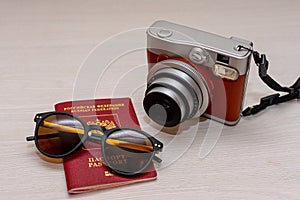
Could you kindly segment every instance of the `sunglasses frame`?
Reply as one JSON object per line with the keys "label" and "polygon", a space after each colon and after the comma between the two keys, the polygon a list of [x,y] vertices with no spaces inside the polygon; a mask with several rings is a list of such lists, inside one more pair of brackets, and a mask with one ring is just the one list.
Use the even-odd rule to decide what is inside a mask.
{"label": "sunglasses frame", "polygon": [[[143,172],[147,168],[148,168],[153,159],[158,162],[162,162],[160,158],[156,157],[156,154],[162,151],[163,143],[158,140],[149,134],[141,130],[132,128],[123,127],[119,128],[119,127],[108,130],[101,126],[95,125],[89,125],[78,117],[72,114],[64,112],[57,112],[53,111],[51,112],[39,113],[34,116],[34,122],[36,122],[34,136],[25,137],[27,141],[35,140],[35,145],[39,152],[44,155],[51,158],[57,158],[57,159],[66,157],[72,154],[78,150],[83,146],[86,141],[91,141],[96,143],[101,144],[102,154],[105,164],[108,167],[119,174],[126,175],[135,175]],[[152,143],[153,151],[151,152],[151,156],[148,161],[144,166],[144,167],[137,171],[133,172],[126,172],[115,169],[110,165],[107,159],[104,148],[106,144],[106,141],[109,135],[117,131],[121,131],[122,130],[128,130],[137,132],[145,136]],[[84,133],[80,141],[73,149],[66,153],[61,155],[53,155],[43,151],[40,147],[38,141],[38,134],[39,128],[44,120],[51,115],[62,115],[66,116],[71,117],[80,122],[84,129]],[[100,131],[104,134],[99,137],[99,135],[95,136],[89,133],[94,130]]]}

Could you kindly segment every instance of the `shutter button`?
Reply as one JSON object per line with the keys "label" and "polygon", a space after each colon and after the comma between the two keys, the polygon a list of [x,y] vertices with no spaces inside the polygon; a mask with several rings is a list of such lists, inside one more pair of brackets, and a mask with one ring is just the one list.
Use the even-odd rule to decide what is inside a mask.
{"label": "shutter button", "polygon": [[157,35],[162,38],[167,38],[171,36],[173,32],[167,29],[162,29],[158,31]]}

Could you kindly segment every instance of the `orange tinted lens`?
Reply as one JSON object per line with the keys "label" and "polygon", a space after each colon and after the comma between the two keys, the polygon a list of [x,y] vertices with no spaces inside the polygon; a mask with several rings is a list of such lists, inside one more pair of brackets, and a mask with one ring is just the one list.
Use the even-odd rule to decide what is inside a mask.
{"label": "orange tinted lens", "polygon": [[56,115],[51,115],[47,117],[43,120],[38,128],[37,140],[40,151],[54,157],[61,157],[65,154],[67,154],[74,150],[80,146],[82,138],[84,134],[84,127],[82,123],[76,119],[71,116],[59,114],[54,114]]}
{"label": "orange tinted lens", "polygon": [[151,160],[153,155],[153,146],[151,141],[144,135],[137,131],[133,130],[119,130],[110,134],[107,138],[105,142],[105,147],[104,149],[107,163],[113,170],[127,174],[133,174],[142,170],[145,169]]}

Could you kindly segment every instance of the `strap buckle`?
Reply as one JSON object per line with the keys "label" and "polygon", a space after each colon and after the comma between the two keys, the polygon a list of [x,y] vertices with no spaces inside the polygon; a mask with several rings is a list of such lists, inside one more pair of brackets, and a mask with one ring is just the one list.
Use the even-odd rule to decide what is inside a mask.
{"label": "strap buckle", "polygon": [[294,94],[296,99],[300,99],[300,88],[291,88],[292,90],[292,92],[290,93]]}
{"label": "strap buckle", "polygon": [[253,114],[255,114],[263,110],[269,106],[279,103],[280,94],[279,93],[275,93],[277,94],[274,94],[264,97],[260,99],[260,104],[256,105],[255,106],[246,108],[242,113],[242,116],[247,116]]}
{"label": "strap buckle", "polygon": [[260,103],[263,104],[271,105],[275,104],[274,100],[278,98],[280,95],[281,94],[277,93],[275,94],[274,94],[261,98]]}
{"label": "strap buckle", "polygon": [[292,93],[295,94],[296,97],[294,98],[300,99],[300,76],[295,83],[290,87],[292,89]]}
{"label": "strap buckle", "polygon": [[256,64],[259,68],[259,72],[260,76],[265,77],[267,76],[267,72],[269,63],[267,59],[265,54],[261,54],[261,57],[257,51],[254,51],[253,53],[253,57]]}

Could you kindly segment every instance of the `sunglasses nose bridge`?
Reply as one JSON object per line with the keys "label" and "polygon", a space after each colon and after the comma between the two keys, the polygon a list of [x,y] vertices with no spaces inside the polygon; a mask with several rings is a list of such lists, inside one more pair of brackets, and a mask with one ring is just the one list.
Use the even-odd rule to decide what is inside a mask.
{"label": "sunglasses nose bridge", "polygon": [[104,133],[105,129],[103,127],[96,125],[89,125],[88,128],[88,132],[95,130],[96,131],[100,131]]}
{"label": "sunglasses nose bridge", "polygon": [[103,127],[96,125],[89,125],[88,128],[88,132],[89,140],[93,141],[98,143],[102,141],[102,138],[104,134],[105,129]]}

